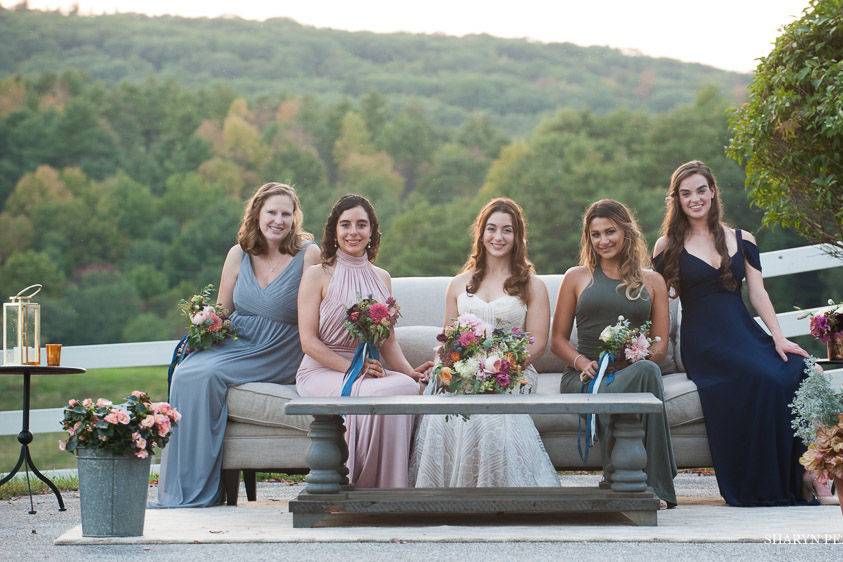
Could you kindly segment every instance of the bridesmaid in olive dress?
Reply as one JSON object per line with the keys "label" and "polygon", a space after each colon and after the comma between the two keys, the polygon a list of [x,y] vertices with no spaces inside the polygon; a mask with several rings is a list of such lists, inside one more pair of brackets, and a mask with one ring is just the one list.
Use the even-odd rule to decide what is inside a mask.
{"label": "bridesmaid in olive dress", "polygon": [[249,382],[292,383],[302,355],[297,322],[297,297],[303,268],[318,262],[319,252],[310,235],[302,230],[303,216],[295,189],[284,184],[268,183],[259,188],[245,206],[244,215],[238,234],[238,244],[231,248],[224,263],[217,301],[232,312],[231,321],[238,337],[206,350],[191,353],[174,371],[169,401],[183,416],[163,454],[157,507],[201,507],[217,505],[222,501],[221,478],[222,448],[227,419],[226,395],[229,387]]}
{"label": "bridesmaid in olive dress", "polygon": [[[582,379],[593,379],[597,373],[600,348],[599,336],[605,327],[616,324],[619,315],[625,316],[635,328],[648,320],[652,322],[651,336],[661,338],[651,348],[651,360],[641,360],[631,364],[616,359],[609,369],[616,374],[611,384],[604,377],[598,392],[650,392],[663,401],[662,373],[656,362],[666,354],[669,321],[667,289],[662,276],[643,267],[648,261],[648,252],[639,228],[630,211],[623,204],[606,198],[592,204],[584,215],[579,266],[567,270],[560,287],[552,327],[551,341],[552,351],[571,366],[563,373],[560,388],[561,393],[576,393],[581,391]],[[677,472],[666,414],[645,415],[645,445],[647,453],[646,471],[648,484],[668,508],[677,503],[673,482]],[[607,445],[612,439],[608,416],[598,416],[598,433],[602,458],[607,458]],[[577,326],[577,348],[573,346],[570,340],[574,319]]]}

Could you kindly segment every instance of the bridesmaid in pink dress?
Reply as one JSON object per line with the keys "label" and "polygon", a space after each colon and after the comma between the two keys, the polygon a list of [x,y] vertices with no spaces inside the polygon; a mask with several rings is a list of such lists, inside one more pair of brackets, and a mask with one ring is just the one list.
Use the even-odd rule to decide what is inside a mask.
{"label": "bridesmaid in pink dress", "polygon": [[[377,217],[369,201],[359,195],[345,195],[337,201],[327,220],[322,241],[322,264],[311,266],[304,271],[299,292],[299,329],[304,356],[296,377],[297,392],[302,396],[339,396],[344,374],[350,366],[356,344],[343,326],[346,310],[360,298],[370,296],[384,303],[391,293],[391,282],[388,272],[371,264],[376,257],[380,240]],[[414,416],[376,416],[346,416],[346,438],[349,450],[348,469],[352,485],[363,488],[396,488],[408,486],[408,465]],[[427,363],[414,370],[402,353],[393,334],[380,348],[382,357],[393,370],[386,370],[378,360],[368,360],[363,374],[353,386],[352,396],[416,395],[419,391],[417,379],[431,364]]]}

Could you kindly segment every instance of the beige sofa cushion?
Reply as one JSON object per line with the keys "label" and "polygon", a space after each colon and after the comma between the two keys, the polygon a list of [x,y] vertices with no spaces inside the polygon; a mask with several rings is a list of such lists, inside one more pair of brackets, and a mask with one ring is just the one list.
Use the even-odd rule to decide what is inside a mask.
{"label": "beige sofa cushion", "polygon": [[272,383],[249,383],[229,388],[227,400],[229,410],[228,419],[238,422],[262,426],[290,428],[302,431],[308,431],[312,417],[299,415],[287,415],[283,413],[283,404],[298,396],[294,385],[284,385]]}

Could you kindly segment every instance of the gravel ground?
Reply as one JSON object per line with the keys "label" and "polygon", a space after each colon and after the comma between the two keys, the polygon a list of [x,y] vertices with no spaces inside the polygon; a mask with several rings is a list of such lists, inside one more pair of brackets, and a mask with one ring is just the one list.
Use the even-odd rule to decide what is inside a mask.
{"label": "gravel ground", "polygon": [[[35,496],[36,515],[29,515],[29,498],[25,497],[0,502],[0,560],[46,560],[61,559],[110,560],[127,558],[202,560],[260,559],[324,560],[331,559],[376,561],[381,560],[515,560],[616,559],[633,560],[692,559],[696,561],[732,559],[794,560],[810,557],[812,561],[841,559],[843,544],[685,543],[532,543],[310,543],[179,545],[145,545],[53,546],[53,540],[70,528],[79,524],[79,492],[67,492],[63,494],[68,511],[58,512],[54,495]],[[717,496],[716,482],[712,476],[683,473],[676,478],[677,494],[682,498],[697,498]],[[290,499],[297,494],[301,486],[260,482],[258,492],[260,498]],[[598,479],[595,475],[566,475],[562,477],[564,485],[594,485]],[[157,490],[152,486],[149,499],[154,499]]]}

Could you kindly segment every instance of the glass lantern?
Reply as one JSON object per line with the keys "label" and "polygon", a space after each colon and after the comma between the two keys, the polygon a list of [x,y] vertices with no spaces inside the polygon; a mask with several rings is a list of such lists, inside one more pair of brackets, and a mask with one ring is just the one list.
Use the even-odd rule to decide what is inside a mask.
{"label": "glass lantern", "polygon": [[9,302],[3,304],[3,342],[3,359],[4,365],[39,365],[41,348],[40,339],[40,304],[30,301],[43,287],[39,284],[34,284],[20,291],[17,295],[10,297]]}

